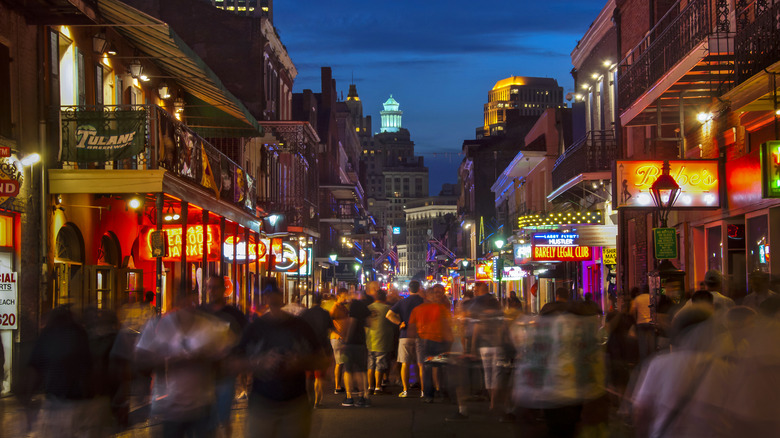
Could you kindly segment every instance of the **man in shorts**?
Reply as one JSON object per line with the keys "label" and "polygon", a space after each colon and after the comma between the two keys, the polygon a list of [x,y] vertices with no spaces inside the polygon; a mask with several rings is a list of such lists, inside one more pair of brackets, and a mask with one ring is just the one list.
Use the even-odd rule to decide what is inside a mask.
{"label": "man in shorts", "polygon": [[335,394],[337,394],[345,392],[342,380],[342,376],[344,360],[343,349],[343,341],[346,335],[346,331],[348,319],[348,309],[347,304],[349,301],[349,294],[348,290],[344,288],[340,288],[337,292],[336,301],[329,312],[333,322],[334,328],[330,335],[331,343],[335,361],[334,374]]}
{"label": "man in shorts", "polygon": [[348,317],[343,347],[344,365],[344,384],[346,391],[346,398],[341,406],[349,406],[366,407],[370,406],[368,398],[367,373],[368,356],[366,342],[366,325],[370,312],[364,301],[360,297],[358,291],[353,291],[349,307]]}
{"label": "man in shorts", "polygon": [[423,303],[423,299],[419,294],[421,284],[417,281],[410,281],[409,288],[410,295],[397,303],[387,312],[386,317],[387,319],[400,327],[398,350],[398,357],[397,361],[401,364],[401,378],[403,390],[398,396],[404,398],[409,396],[409,387],[410,365],[417,362],[422,388],[422,360],[416,357],[416,339],[408,337],[407,329],[409,322],[409,318],[413,309]]}
{"label": "man in shorts", "polygon": [[375,301],[368,306],[371,315],[366,334],[367,338],[368,356],[368,392],[377,395],[382,393],[381,386],[384,377],[389,369],[389,355],[393,348],[394,332],[393,334],[394,326],[385,316],[391,307],[387,304],[387,292],[381,289],[375,292]]}

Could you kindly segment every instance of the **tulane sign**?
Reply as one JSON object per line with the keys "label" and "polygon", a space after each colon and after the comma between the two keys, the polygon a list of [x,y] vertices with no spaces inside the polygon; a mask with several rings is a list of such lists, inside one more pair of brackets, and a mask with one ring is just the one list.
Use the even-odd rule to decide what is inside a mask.
{"label": "tulane sign", "polygon": [[142,111],[95,111],[77,110],[70,112],[64,112],[62,116],[62,147],[60,153],[61,161],[90,162],[102,163],[131,158],[143,152],[145,144],[145,127],[146,113]]}

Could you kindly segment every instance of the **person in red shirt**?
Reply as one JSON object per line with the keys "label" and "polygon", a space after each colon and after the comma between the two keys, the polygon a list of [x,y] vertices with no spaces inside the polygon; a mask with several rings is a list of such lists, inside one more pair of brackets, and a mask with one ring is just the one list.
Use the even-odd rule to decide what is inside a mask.
{"label": "person in red shirt", "polygon": [[427,358],[439,355],[448,351],[453,340],[452,327],[450,309],[444,305],[445,291],[443,285],[437,284],[423,293],[424,303],[414,308],[410,316],[408,336],[417,338],[417,350],[418,360],[423,362],[423,402],[432,403],[434,395],[439,388],[439,379],[438,370],[434,370],[431,364],[425,362]]}

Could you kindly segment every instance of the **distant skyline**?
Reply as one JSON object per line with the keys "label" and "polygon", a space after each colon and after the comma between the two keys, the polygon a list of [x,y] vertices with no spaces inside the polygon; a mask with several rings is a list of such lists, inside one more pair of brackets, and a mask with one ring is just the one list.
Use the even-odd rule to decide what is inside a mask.
{"label": "distant skyline", "polygon": [[403,112],[403,127],[410,131],[417,155],[423,155],[430,174],[429,190],[432,195],[438,194],[442,183],[456,183],[462,141],[475,138],[475,130],[483,122],[483,106],[490,90],[499,80],[512,76],[554,77],[566,93],[573,92],[571,52],[608,1],[604,0],[550,0],[541,2],[485,0],[477,3],[460,0],[373,2],[350,0],[328,2],[306,1],[274,3],[274,23],[298,71],[294,87],[296,93],[308,89],[320,93],[320,67],[331,66],[339,95],[345,98],[353,77],[366,115],[372,115],[373,132],[379,132],[382,103],[392,94]]}

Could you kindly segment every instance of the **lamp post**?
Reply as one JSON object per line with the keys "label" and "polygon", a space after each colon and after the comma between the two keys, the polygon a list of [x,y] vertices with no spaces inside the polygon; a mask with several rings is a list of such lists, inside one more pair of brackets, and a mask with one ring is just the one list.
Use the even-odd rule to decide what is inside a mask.
{"label": "lamp post", "polygon": [[356,263],[354,266],[355,273],[356,279],[357,284],[356,285],[356,289],[359,285],[360,286],[362,278],[361,277],[358,273],[359,273],[360,269],[360,264]]}
{"label": "lamp post", "polygon": [[470,262],[466,259],[462,261],[463,269],[464,267],[463,284],[463,289],[462,296],[464,296],[466,291],[467,291],[467,268],[469,263]]}
{"label": "lamp post", "polygon": [[333,267],[333,291],[335,295],[337,292],[336,273],[337,253],[329,254],[329,258]]}
{"label": "lamp post", "polygon": [[662,169],[662,173],[651,186],[651,190],[654,201],[659,210],[661,226],[663,228],[667,228],[668,216],[672,208],[680,193],[680,187],[675,180],[670,174],[670,166],[668,161],[664,161]]}
{"label": "lamp post", "polygon": [[497,289],[497,298],[502,302],[501,289],[501,285],[503,270],[503,260],[501,255],[501,251],[505,243],[502,238],[499,238],[494,241],[494,244],[498,252],[498,256],[496,264],[493,269],[496,269],[496,274],[498,282]]}

